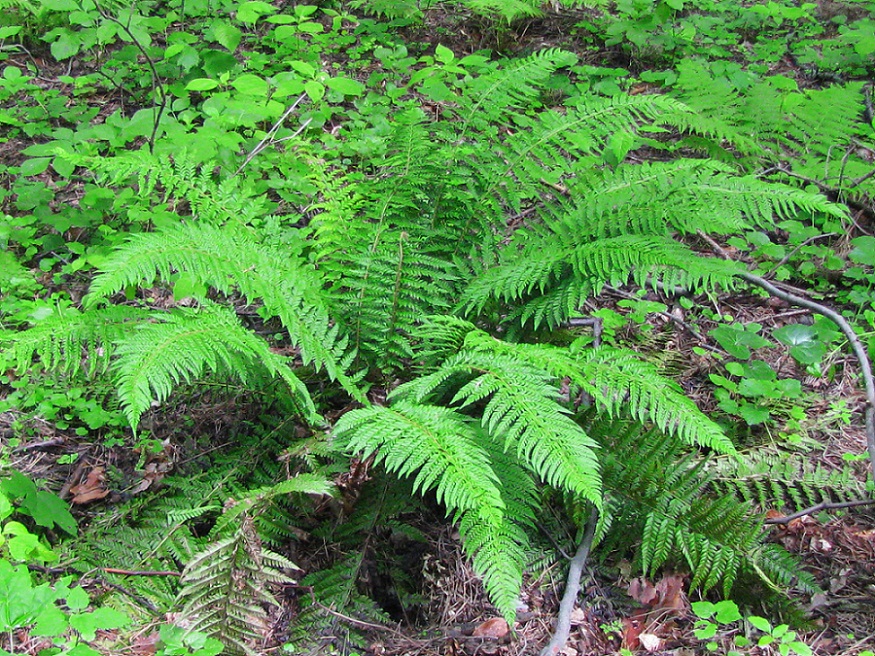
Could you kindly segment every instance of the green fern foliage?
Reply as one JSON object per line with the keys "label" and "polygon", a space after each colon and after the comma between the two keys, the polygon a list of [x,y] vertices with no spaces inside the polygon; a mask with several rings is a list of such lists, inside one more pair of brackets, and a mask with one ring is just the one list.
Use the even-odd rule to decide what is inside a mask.
{"label": "green fern foliage", "polygon": [[198,311],[180,310],[163,316],[155,315],[156,321],[143,324],[120,345],[115,365],[118,394],[132,428],[136,430],[141,415],[154,400],[163,401],[180,382],[189,382],[202,376],[206,370],[239,376],[244,384],[251,384],[248,373],[261,368],[270,375],[279,377],[288,385],[308,421],[316,421],[318,416],[307,389],[292,372],[287,359],[272,352],[265,341],[241,326],[234,312],[218,306],[206,305]]}
{"label": "green fern foliage", "polygon": [[[704,461],[681,455],[682,444],[669,436],[653,431],[643,431],[639,425],[616,422],[598,422],[590,426],[591,433],[599,438],[603,447],[604,476],[612,502],[606,524],[619,524],[621,535],[627,535],[629,524],[639,524],[642,537],[639,554],[644,572],[655,571],[670,559],[683,561],[693,574],[692,585],[708,589],[719,584],[727,595],[741,570],[746,570],[765,578],[770,584],[786,586],[794,580],[784,574],[793,561],[785,551],[764,544],[762,517],[754,512],[751,505],[730,495],[712,496],[705,492],[712,479],[706,473]],[[809,591],[818,589],[811,576],[804,575],[798,581],[799,587]]]}
{"label": "green fern foliage", "polygon": [[90,313],[84,313],[74,309],[59,311],[41,320],[28,330],[15,332],[11,331],[0,332],[0,343],[3,347],[0,357],[5,366],[22,373],[31,368],[36,357],[42,369],[57,370],[71,376],[83,371],[90,375],[105,371],[109,365],[112,344],[122,339],[132,327],[148,319],[149,315],[141,309],[122,306],[117,306]]}
{"label": "green fern foliage", "polygon": [[865,488],[849,471],[827,469],[820,465],[812,465],[807,459],[791,453],[777,452],[771,448],[742,452],[740,458],[732,460],[716,460],[708,465],[713,478],[711,485],[720,492],[732,494],[763,509],[789,507],[792,512],[822,503],[847,502],[868,498]]}
{"label": "green fern foliage", "polygon": [[285,558],[263,547],[251,519],[245,518],[234,533],[211,544],[188,563],[182,576],[179,600],[183,605],[181,611],[191,631],[201,631],[218,637],[225,645],[227,653],[257,654],[255,646],[264,641],[268,625],[268,617],[263,605],[278,605],[275,596],[269,592],[269,585],[290,584],[294,581],[280,570],[295,570],[295,565]]}

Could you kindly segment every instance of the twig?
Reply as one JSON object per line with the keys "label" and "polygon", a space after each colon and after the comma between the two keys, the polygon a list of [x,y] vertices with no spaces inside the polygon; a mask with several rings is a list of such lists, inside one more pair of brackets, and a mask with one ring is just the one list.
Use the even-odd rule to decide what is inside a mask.
{"label": "twig", "polygon": [[591,326],[593,329],[593,344],[596,348],[600,346],[603,329],[603,320],[599,317],[570,317],[566,323],[567,327]]}
{"label": "twig", "polygon": [[791,257],[804,247],[809,244],[815,241],[826,238],[836,236],[836,233],[826,233],[821,235],[817,235],[807,239],[793,249],[788,253],[776,264],[773,267],[770,271],[766,273],[765,277],[770,278],[778,269],[789,261]]}
{"label": "twig", "polygon": [[[859,362],[861,375],[863,379],[866,395],[865,426],[868,452],[873,476],[875,479],[875,379],[873,379],[871,361],[865,348],[848,322],[836,311],[824,305],[800,296],[780,290],[773,284],[759,276],[746,271],[739,271],[736,275],[746,281],[763,289],[772,295],[796,306],[807,308],[826,317],[835,323],[848,341]],[[731,261],[731,256],[716,242],[700,231],[698,235],[711,245],[714,250],[724,258]]]}
{"label": "twig", "polygon": [[[285,121],[305,98],[307,94],[301,94],[293,103],[272,126],[258,144],[252,149],[243,162],[234,173],[234,176],[238,175],[259,153],[274,142],[273,137]],[[298,130],[292,137],[286,137],[278,141],[280,141],[297,136],[310,123],[312,119],[308,119]]]}
{"label": "twig", "polygon": [[571,561],[564,594],[560,604],[555,633],[547,646],[540,652],[540,656],[556,656],[563,650],[570,634],[571,624],[571,615],[574,609],[580,589],[580,579],[591,549],[598,518],[598,511],[593,508],[586,526],[585,531],[575,555]]}
{"label": "twig", "polygon": [[778,525],[785,525],[798,518],[809,515],[822,510],[827,510],[842,509],[875,504],[875,499],[866,499],[847,502],[840,502],[836,503],[830,502],[824,502],[801,510],[789,515],[781,517],[766,519],[763,524]]}
{"label": "twig", "polygon": [[181,573],[176,571],[167,571],[159,570],[155,571],[151,570],[129,570],[114,568],[104,567],[99,570],[108,573],[129,576],[155,576],[159,577],[170,576],[177,577],[181,576]]}
{"label": "twig", "polygon": [[64,436],[53,438],[40,442],[29,444],[21,445],[13,449],[13,453],[27,452],[29,451],[47,449],[63,445],[66,441],[67,438]]}
{"label": "twig", "polygon": [[[52,568],[33,564],[28,565],[29,570],[51,575],[60,574],[72,574],[78,576],[82,580],[89,578],[99,579],[101,583],[132,599],[155,615],[160,615],[159,609],[149,600],[133,592],[118,584],[106,580],[101,577],[93,577],[72,567],[62,567]],[[110,572],[110,568],[97,568],[97,571]]]}

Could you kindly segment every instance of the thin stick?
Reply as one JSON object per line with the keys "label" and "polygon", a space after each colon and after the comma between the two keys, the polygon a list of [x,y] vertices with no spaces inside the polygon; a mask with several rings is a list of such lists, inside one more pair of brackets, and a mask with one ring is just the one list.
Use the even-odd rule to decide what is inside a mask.
{"label": "thin stick", "polygon": [[866,499],[847,502],[840,502],[836,503],[830,502],[824,502],[801,510],[789,515],[781,517],[766,519],[763,524],[778,525],[785,525],[798,518],[809,515],[822,510],[829,510],[850,508],[875,504],[875,499]]}
{"label": "thin stick", "polygon": [[[294,102],[273,125],[258,144],[252,149],[243,162],[234,173],[234,176],[238,175],[247,165],[256,156],[269,145],[273,142],[273,137],[285,121],[304,99],[307,94],[301,94]],[[296,136],[310,123],[312,119],[308,119],[302,127],[293,135]]]}
{"label": "thin stick", "polygon": [[580,589],[580,581],[585,565],[590,553],[598,519],[598,511],[594,508],[591,513],[582,538],[576,553],[570,564],[564,595],[560,603],[555,633],[547,646],[540,652],[540,656],[556,656],[563,650],[570,634],[571,624],[571,615],[574,609]]}
{"label": "thin stick", "polygon": [[[845,336],[858,360],[866,394],[865,426],[868,452],[873,476],[875,479],[875,379],[873,379],[871,361],[865,348],[848,322],[836,311],[824,305],[800,296],[780,290],[773,284],[759,276],[745,271],[739,271],[736,275],[746,281],[763,289],[772,295],[794,305],[807,308],[832,320]],[[699,236],[711,245],[713,249],[725,259],[732,261],[731,256],[716,242],[700,231]]]}

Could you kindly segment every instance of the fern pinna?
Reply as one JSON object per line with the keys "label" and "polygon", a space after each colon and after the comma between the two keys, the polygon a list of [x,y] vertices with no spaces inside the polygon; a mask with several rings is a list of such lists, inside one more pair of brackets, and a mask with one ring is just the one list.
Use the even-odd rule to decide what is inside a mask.
{"label": "fern pinna", "polygon": [[[253,190],[201,174],[179,154],[173,159],[138,155],[85,163],[111,183],[150,186],[197,201],[175,205],[192,211],[152,232],[135,234],[104,261],[80,313],[51,318],[29,330],[2,333],[6,360],[25,369],[36,355],[52,368],[108,367],[132,426],[154,400],[164,400],[177,384],[213,373],[234,376],[249,384],[276,378],[305,421],[320,424],[326,407],[315,400],[344,394],[361,406],[339,417],[332,430],[345,452],[372,455],[391,473],[412,479],[414,491],[432,495],[459,525],[466,549],[501,613],[512,621],[535,517],[544,504],[539,491],[546,485],[601,513],[601,536],[624,524],[641,528],[640,563],[649,570],[675,557],[694,570],[695,583],[729,589],[738,571],[748,566],[768,576],[775,557],[758,539],[760,522],[748,507],[709,498],[699,454],[735,454],[733,443],[674,385],[631,352],[594,346],[583,338],[564,348],[531,341],[562,325],[606,285],[649,285],[705,292],[733,286],[737,265],[700,255],[677,238],[697,230],[722,235],[767,225],[800,212],[841,214],[820,195],[762,181],[712,159],[670,159],[676,142],[654,140],[652,132],[744,143],[730,128],[718,130],[684,103],[663,96],[576,97],[561,108],[545,109],[540,92],[553,76],[568,75],[576,56],[550,49],[465,81],[445,108],[450,120],[436,120],[410,105],[391,117],[375,155],[357,157],[346,170],[326,164],[319,142],[300,139],[294,153],[317,195],[306,215],[267,220],[240,209]],[[244,517],[238,514],[227,535],[190,563],[188,582],[195,598],[210,598],[209,560],[243,562],[258,552],[245,545],[254,538]],[[188,282],[192,307],[154,308],[144,293],[131,310],[117,292],[171,285],[182,274]],[[668,160],[644,166],[625,162],[628,151],[643,145],[663,150]],[[628,420],[641,437],[612,443],[602,420]],[[239,318],[243,307],[263,333],[284,333],[280,342],[268,341]],[[373,404],[367,390],[394,387],[386,404]],[[297,249],[265,228],[281,223]],[[61,339],[55,330],[67,321],[78,327]],[[593,415],[579,412],[577,398],[590,399]]]}

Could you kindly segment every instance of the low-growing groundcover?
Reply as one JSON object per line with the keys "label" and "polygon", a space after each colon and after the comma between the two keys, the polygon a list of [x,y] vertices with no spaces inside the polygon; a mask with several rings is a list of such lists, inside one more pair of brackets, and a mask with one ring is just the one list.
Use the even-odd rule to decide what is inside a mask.
{"label": "low-growing groundcover", "polygon": [[[0,647],[11,653],[408,653],[412,650],[532,653],[548,642],[550,621],[575,619],[570,646],[590,653],[691,646],[748,653],[862,648],[866,622],[829,610],[849,578],[820,580],[792,553],[871,548],[859,527],[842,532],[793,520],[778,535],[766,526],[801,510],[860,506],[867,501],[865,440],[850,439],[860,408],[845,336],[832,322],[749,292],[750,272],[840,310],[867,345],[875,320],[871,285],[873,161],[871,3],[737,5],[733,3],[396,3],[138,2],[132,5],[76,0],[0,2],[0,121],[3,125],[0,371],[4,373],[0,578],[24,592],[8,601]],[[570,553],[594,578],[574,604],[556,610]],[[631,603],[672,618],[641,630]],[[689,598],[738,601],[731,618]],[[831,634],[794,634],[781,623],[825,627]],[[792,45],[800,40],[817,47],[818,59]],[[437,624],[442,634],[416,637],[417,630]]]}

